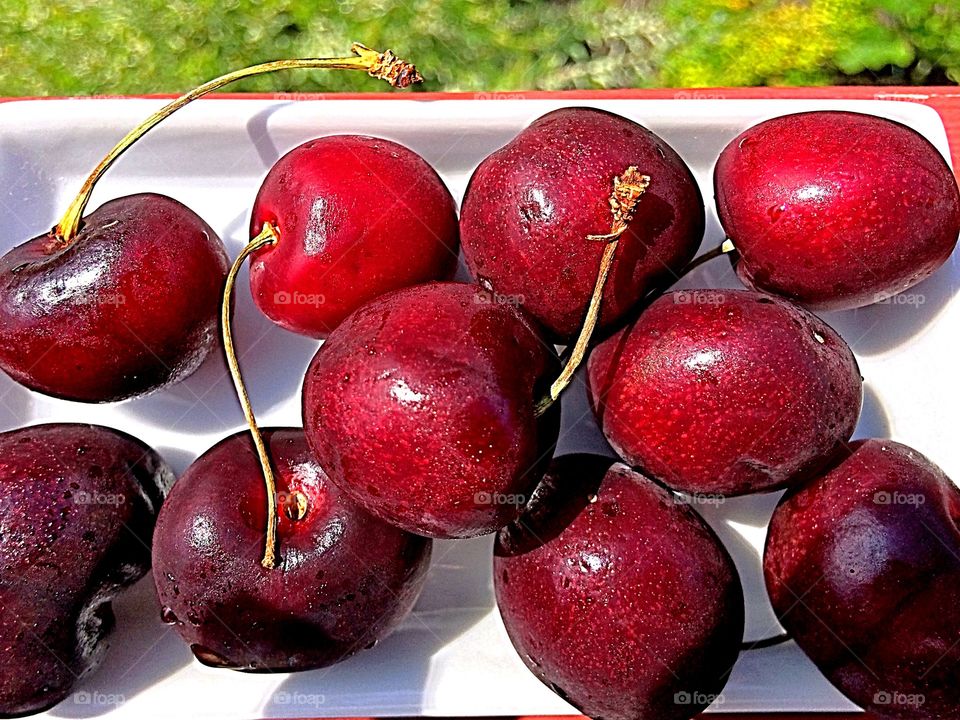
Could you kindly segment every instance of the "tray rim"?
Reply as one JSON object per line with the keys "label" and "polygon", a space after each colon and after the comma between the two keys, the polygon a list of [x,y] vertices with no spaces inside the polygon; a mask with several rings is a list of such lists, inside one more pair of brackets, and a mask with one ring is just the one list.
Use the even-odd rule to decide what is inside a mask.
{"label": "tray rim", "polygon": [[[425,102],[445,100],[465,101],[500,98],[543,100],[611,100],[615,99],[658,100],[705,99],[719,101],[727,100],[848,99],[907,102],[933,108],[938,114],[946,132],[954,173],[960,179],[960,86],[892,86],[852,85],[843,86],[755,87],[649,88],[598,89],[549,91],[529,90],[473,92],[447,92],[441,91],[419,92],[399,91],[393,92],[375,91],[371,92],[249,93],[230,92],[209,94],[202,100],[268,100],[283,99],[288,101],[331,100],[409,100]],[[109,94],[33,96],[0,96],[0,104],[35,101],[64,100],[172,99],[179,96],[175,93],[149,93],[145,94]]]}

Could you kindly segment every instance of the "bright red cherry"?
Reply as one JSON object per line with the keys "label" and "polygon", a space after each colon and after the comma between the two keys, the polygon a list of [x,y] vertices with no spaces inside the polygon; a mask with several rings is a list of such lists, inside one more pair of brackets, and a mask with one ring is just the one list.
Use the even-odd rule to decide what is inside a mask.
{"label": "bright red cherry", "polygon": [[637,204],[632,221],[620,241],[601,306],[601,325],[608,325],[625,314],[653,284],[677,271],[692,258],[702,239],[704,227],[703,201],[694,177],[685,163],[662,138],[624,117],[591,108],[565,108],[544,115],[483,161],[472,176],[463,203],[460,226],[465,255],[471,271],[480,282],[488,282],[497,293],[514,297],[557,338],[569,339],[580,329],[595,283],[604,243],[585,238],[610,232],[610,198],[613,179],[632,166],[651,179],[648,188]]}
{"label": "bright red cherry", "polygon": [[481,287],[458,283],[430,283],[393,292],[358,309],[332,333],[311,362],[303,385],[304,428],[311,446],[328,475],[351,498],[377,516],[412,532],[435,537],[468,537],[491,532],[516,518],[549,461],[558,432],[558,406],[537,418],[535,405],[558,369],[554,352],[522,312]]}
{"label": "bright red cherry", "polygon": [[937,149],[915,131],[896,122],[869,115],[846,112],[810,112],[776,118],[751,127],[730,143],[720,156],[713,176],[720,222],[738,250],[737,273],[749,287],[782,295],[811,308],[838,310],[868,305],[903,291],[931,275],[951,255],[960,233],[960,193],[953,173]]}
{"label": "bright red cherry", "polygon": [[743,594],[734,563],[716,536],[690,506],[677,500],[667,491],[626,466],[598,456],[574,455],[555,460],[521,520],[499,532],[494,552],[494,581],[498,606],[511,641],[525,664],[542,682],[589,717],[622,720],[649,719],[684,720],[695,715],[719,695],[736,660],[742,638],[744,622]]}
{"label": "bright red cherry", "polygon": [[276,244],[259,251],[251,257],[250,278],[252,293],[259,308],[276,323],[292,331],[314,337],[324,337],[358,306],[388,291],[430,280],[449,278],[457,267],[458,231],[455,202],[439,176],[422,157],[402,145],[379,138],[345,135],[318,138],[291,150],[271,168],[256,198],[251,221],[251,237],[258,235],[266,222],[272,225],[280,236]]}
{"label": "bright red cherry", "polygon": [[634,324],[603,342],[593,351],[587,367],[591,401],[605,436],[623,458],[674,488],[685,492],[733,495],[772,490],[804,480],[824,465],[850,438],[859,417],[863,386],[855,357],[840,336],[818,318],[783,299],[752,292],[725,290],[673,291],[653,302]]}

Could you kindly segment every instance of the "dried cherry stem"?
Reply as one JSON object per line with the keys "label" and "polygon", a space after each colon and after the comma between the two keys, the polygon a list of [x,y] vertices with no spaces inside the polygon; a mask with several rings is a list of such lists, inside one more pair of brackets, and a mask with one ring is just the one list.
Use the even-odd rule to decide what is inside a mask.
{"label": "dried cherry stem", "polygon": [[381,53],[355,42],[351,47],[352,56],[335,58],[302,58],[273,61],[252,66],[229,73],[207,82],[166,105],[128,133],[104,158],[88,177],[53,232],[58,242],[63,245],[71,243],[76,235],[84,212],[96,183],[117,159],[132,145],[150,130],[179,109],[199,98],[241,79],[288,69],[338,69],[366,71],[370,76],[387,81],[393,87],[403,88],[422,80],[415,66],[397,57],[389,50]]}
{"label": "dried cherry stem", "polygon": [[610,233],[603,235],[589,235],[586,239],[606,243],[601,259],[596,281],[581,330],[571,350],[570,355],[557,379],[552,383],[547,394],[536,403],[535,412],[538,417],[547,411],[571,382],[574,375],[584,358],[599,317],[604,290],[621,236],[627,230],[637,204],[651,182],[650,176],[640,174],[636,166],[630,166],[620,175],[613,178],[613,190],[609,202],[613,218]]}
{"label": "dried cherry stem", "polygon": [[231,318],[233,307],[233,293],[237,275],[246,260],[251,254],[264,247],[275,244],[279,239],[278,231],[267,221],[259,234],[248,242],[234,261],[226,278],[221,305],[221,328],[224,350],[236,393],[241,406],[261,465],[267,497],[266,532],[265,548],[261,564],[268,569],[275,567],[276,557],[277,494],[276,484],[271,461],[258,426],[242,376],[232,337]]}

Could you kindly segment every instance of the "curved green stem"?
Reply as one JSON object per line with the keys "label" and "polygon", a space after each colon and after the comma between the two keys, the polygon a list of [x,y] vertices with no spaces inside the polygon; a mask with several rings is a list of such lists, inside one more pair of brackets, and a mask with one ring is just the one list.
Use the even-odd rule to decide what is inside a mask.
{"label": "curved green stem", "polygon": [[267,569],[275,567],[276,557],[277,491],[272,465],[253,411],[247,390],[242,377],[232,337],[231,319],[233,306],[233,294],[236,278],[243,264],[250,255],[264,247],[275,244],[279,239],[278,233],[270,223],[265,223],[261,232],[246,245],[234,261],[226,279],[221,306],[221,328],[224,350],[232,380],[254,444],[262,470],[267,498],[266,531],[265,549],[261,564]]}
{"label": "curved green stem", "polygon": [[60,244],[67,245],[72,242],[79,228],[81,219],[96,183],[110,167],[124,152],[147,132],[179,109],[199,98],[241,79],[287,69],[341,69],[366,71],[370,76],[385,80],[395,87],[405,87],[423,80],[414,66],[398,58],[390,50],[380,53],[355,42],[351,48],[352,56],[337,58],[306,58],[281,60],[264,63],[231,72],[207,82],[164,106],[124,136],[89,175],[53,232]]}

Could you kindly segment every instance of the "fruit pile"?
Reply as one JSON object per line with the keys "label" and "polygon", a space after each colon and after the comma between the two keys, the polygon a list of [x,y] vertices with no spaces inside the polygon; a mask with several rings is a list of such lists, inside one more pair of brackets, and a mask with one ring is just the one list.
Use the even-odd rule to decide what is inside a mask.
{"label": "fruit pile", "polygon": [[[20,716],[52,707],[101,660],[113,621],[111,599],[151,569],[163,615],[204,665],[248,671],[296,671],[335,664],[387,636],[413,608],[427,575],[433,539],[496,534],[492,564],[497,603],[511,641],[533,674],[586,715],[607,720],[692,717],[718,697],[743,646],[744,597],[733,559],[690,501],[698,495],[731,496],[786,490],[770,524],[762,566],[771,603],[787,633],[843,694],[882,718],[954,718],[960,713],[960,491],[929,459],[884,438],[852,441],[864,391],[856,359],[841,336],[809,310],[855,308],[890,298],[928,277],[950,257],[960,233],[960,191],[947,163],[923,137],[900,124],[864,114],[807,112],[765,121],[733,139],[717,160],[714,184],[724,244],[695,258],[705,232],[705,204],[689,167],[663,139],[627,118],[589,108],[565,108],[541,117],[476,167],[457,215],[457,204],[434,169],[414,151],[385,139],[348,135],[317,138],[292,149],[269,170],[251,210],[250,240],[232,264],[214,230],[184,205],[156,193],[122,197],[84,214],[93,186],[119,155],[172,112],[240,77],[287,68],[354,68],[404,88],[420,76],[397,57],[356,45],[352,57],[271,62],[218,78],[166,106],[129,134],[96,168],[58,226],[0,257],[0,368],[29,389],[55,397],[95,403],[132,399],[177,383],[198,368],[220,336],[248,428],[209,448],[177,479],[157,453],[123,432],[91,425],[41,424],[0,434],[0,717]],[[288,331],[324,340],[305,373],[302,394],[303,428],[259,428],[238,365],[231,328],[235,279],[247,260],[255,307]],[[584,454],[556,457],[561,396],[582,365],[596,422],[620,459]],[[670,291],[677,279],[720,255],[730,259],[747,290]],[[473,280],[452,281],[461,249]]]}

